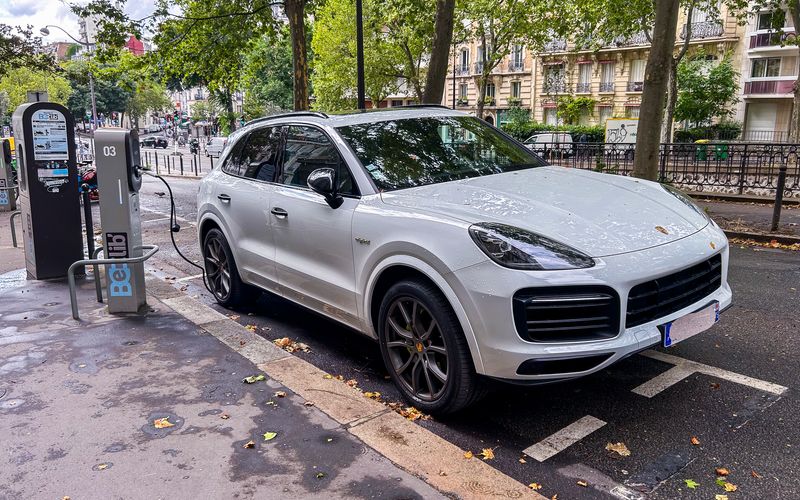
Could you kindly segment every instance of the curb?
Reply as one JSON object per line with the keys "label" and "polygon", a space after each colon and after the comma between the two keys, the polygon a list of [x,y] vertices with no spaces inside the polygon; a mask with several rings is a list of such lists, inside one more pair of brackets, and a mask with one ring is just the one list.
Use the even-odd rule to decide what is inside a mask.
{"label": "curb", "polygon": [[326,414],[354,436],[404,470],[420,478],[446,495],[464,499],[493,497],[546,499],[525,485],[501,472],[478,458],[466,459],[462,449],[396,413],[386,406],[367,397],[334,378],[326,378],[326,373],[310,363],[285,351],[205,304],[186,295],[148,272],[146,283],[148,294],[254,363],[263,372]]}
{"label": "curb", "polygon": [[763,243],[769,243],[774,240],[779,243],[787,245],[800,244],[800,237],[787,235],[749,232],[724,230],[724,232],[728,238],[732,238],[747,239]]}
{"label": "curb", "polygon": [[[774,205],[775,201],[775,197],[760,196],[754,195],[745,195],[718,193],[701,191],[686,191],[687,194],[696,200],[709,200],[738,203],[756,203]],[[783,197],[782,205],[800,205],[800,198],[792,197]]]}

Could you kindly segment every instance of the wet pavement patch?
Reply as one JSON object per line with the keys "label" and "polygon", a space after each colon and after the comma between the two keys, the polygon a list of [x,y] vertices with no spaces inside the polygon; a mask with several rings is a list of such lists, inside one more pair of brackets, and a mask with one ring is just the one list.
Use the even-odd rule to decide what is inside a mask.
{"label": "wet pavement patch", "polygon": [[127,346],[132,346],[136,345],[140,343],[139,341],[131,340],[123,342],[122,341],[122,345]]}
{"label": "wet pavement patch", "polygon": [[217,415],[222,413],[222,409],[215,409],[211,410],[207,410],[199,413],[198,416],[202,417],[205,416],[213,415]]}
{"label": "wet pavement patch", "polygon": [[106,453],[114,453],[121,452],[127,450],[131,448],[131,446],[125,443],[117,442],[118,443],[113,443],[105,448],[103,451]]}
{"label": "wet pavement patch", "polygon": [[67,452],[63,449],[59,448],[49,448],[47,455],[44,460],[47,461],[52,461],[57,460],[66,456],[67,456]]}
{"label": "wet pavement patch", "polygon": [[[183,418],[178,416],[173,413],[166,411],[159,411],[148,414],[147,423],[140,428],[149,438],[156,439],[163,438],[181,428],[185,422]],[[159,424],[155,423],[158,421],[163,422]],[[157,425],[163,426],[157,429]]]}
{"label": "wet pavement patch", "polygon": [[79,360],[72,362],[69,366],[69,370],[75,373],[95,374],[99,370],[95,362],[91,360]]}
{"label": "wet pavement patch", "polygon": [[7,315],[2,318],[6,321],[17,321],[34,320],[38,320],[45,319],[51,316],[53,314],[41,311],[37,311],[29,311]]}

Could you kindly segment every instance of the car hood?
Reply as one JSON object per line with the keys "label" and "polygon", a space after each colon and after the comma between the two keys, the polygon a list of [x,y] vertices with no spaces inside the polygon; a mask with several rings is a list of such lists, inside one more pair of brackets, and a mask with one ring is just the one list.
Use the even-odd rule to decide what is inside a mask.
{"label": "car hood", "polygon": [[437,213],[470,223],[483,222],[497,222],[525,229],[569,245],[594,258],[640,250],[668,243],[695,233],[707,225],[707,218],[693,207],[669,193],[656,183],[632,178],[559,167],[540,167],[519,171],[461,180],[383,193],[382,198],[386,204]]}

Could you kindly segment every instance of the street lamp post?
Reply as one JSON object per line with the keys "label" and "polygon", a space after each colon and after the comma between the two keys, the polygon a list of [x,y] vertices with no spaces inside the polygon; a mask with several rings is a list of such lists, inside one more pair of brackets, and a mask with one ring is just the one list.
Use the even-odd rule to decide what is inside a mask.
{"label": "street lamp post", "polygon": [[[59,26],[53,25],[47,25],[40,29],[40,33],[45,36],[49,36],[50,32],[49,28],[56,28],[63,32],[71,39],[82,46],[86,47],[90,62],[92,53],[91,49],[91,45],[88,40],[88,33],[85,33],[86,41],[81,41],[77,39],[65,30]],[[93,76],[90,63],[89,72],[89,85],[92,113],[92,131],[96,130],[98,121],[97,116]],[[92,148],[94,147],[92,140]]]}

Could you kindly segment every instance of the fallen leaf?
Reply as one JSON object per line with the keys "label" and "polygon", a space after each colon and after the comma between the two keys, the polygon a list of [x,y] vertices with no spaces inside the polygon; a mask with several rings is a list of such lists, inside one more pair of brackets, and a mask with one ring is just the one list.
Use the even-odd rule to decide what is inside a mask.
{"label": "fallen leaf", "polygon": [[357,380],[353,379],[350,379],[346,381],[346,384],[351,387],[356,387],[358,384]]}
{"label": "fallen leaf", "polygon": [[245,329],[249,331],[254,333],[255,332],[257,328],[256,325],[248,324],[249,325],[245,325]]}
{"label": "fallen leaf", "polygon": [[577,485],[584,487],[588,487],[588,483],[586,481],[582,480],[578,480],[577,483]]}
{"label": "fallen leaf", "polygon": [[495,458],[494,454],[493,449],[489,448],[484,448],[486,449],[482,449],[481,453],[480,453],[484,460],[490,460]]}
{"label": "fallen leaf", "polygon": [[306,344],[294,341],[287,337],[274,340],[274,344],[288,352],[293,353],[297,351],[310,352],[310,347]]}
{"label": "fallen leaf", "polygon": [[710,385],[712,389],[719,389],[720,385],[719,383],[713,382]]}
{"label": "fallen leaf", "polygon": [[542,487],[542,485],[538,483],[533,482],[528,485],[532,490],[540,490]]}
{"label": "fallen leaf", "polygon": [[772,248],[776,248],[780,247],[780,243],[776,240],[775,239],[771,240],[769,244]]}
{"label": "fallen leaf", "polygon": [[718,477],[715,481],[715,482],[718,486],[723,487],[726,483],[727,482],[724,477]]}
{"label": "fallen leaf", "polygon": [[556,494],[554,494],[551,498],[551,500],[556,500],[558,499],[558,495]]}
{"label": "fallen leaf", "polygon": [[340,381],[343,381],[344,379],[345,378],[341,375],[337,375],[335,378]]}
{"label": "fallen leaf", "polygon": [[726,482],[724,486],[725,491],[728,492],[733,492],[737,490],[738,488],[735,484],[727,482]]}
{"label": "fallen leaf", "polygon": [[727,476],[729,475],[729,471],[727,468],[721,467],[720,468],[716,468],[715,471],[718,476]]}
{"label": "fallen leaf", "polygon": [[715,496],[715,500],[729,500],[727,495],[721,494],[716,494]]}
{"label": "fallen leaf", "polygon": [[279,391],[275,392],[274,396],[277,397],[281,398],[286,397],[287,393],[284,391]]}
{"label": "fallen leaf", "polygon": [[700,444],[700,442],[698,438],[696,437],[692,437],[690,441],[692,445],[694,445],[696,446]]}
{"label": "fallen leaf", "polygon": [[751,476],[754,478],[759,479],[763,477],[763,476],[756,472],[757,471],[753,471],[755,470],[751,471]]}
{"label": "fallen leaf", "polygon": [[255,443],[253,443],[255,442],[251,440],[246,443],[245,443],[243,447],[246,448],[254,448]]}
{"label": "fallen leaf", "polygon": [[305,401],[304,404],[305,406],[309,407],[314,406],[314,402],[309,401]]}
{"label": "fallen leaf", "polygon": [[439,470],[438,474],[441,476],[447,476],[447,473],[441,470]]}
{"label": "fallen leaf", "polygon": [[690,489],[696,489],[698,485],[700,484],[691,479],[685,479],[684,482],[686,486]]}
{"label": "fallen leaf", "polygon": [[100,463],[102,464],[98,464],[97,469],[100,470],[104,470],[108,468],[108,464],[106,463]]}
{"label": "fallen leaf", "polygon": [[471,451],[468,451],[464,453],[464,458],[468,459],[472,459],[474,455],[473,454]]}
{"label": "fallen leaf", "polygon": [[328,374],[326,374],[322,377],[325,379],[331,379],[333,378],[332,375]]}
{"label": "fallen leaf", "polygon": [[230,417],[227,413],[223,413],[220,418],[226,420],[230,418]]}
{"label": "fallen leaf", "polygon": [[159,429],[168,428],[173,426],[176,425],[168,421],[169,417],[165,417],[154,420],[154,428]]}
{"label": "fallen leaf", "polygon": [[266,432],[263,434],[264,440],[265,441],[269,441],[273,439],[277,436],[277,433],[273,432]]}
{"label": "fallen leaf", "polygon": [[251,384],[256,383],[256,382],[265,380],[265,376],[263,374],[259,374],[257,375],[253,375],[243,378],[242,381],[244,383]]}
{"label": "fallen leaf", "polygon": [[523,458],[518,459],[519,463],[523,464],[527,463],[525,459]]}
{"label": "fallen leaf", "polygon": [[613,444],[608,442],[605,449],[609,451],[615,452],[621,456],[625,457],[630,455],[631,453],[625,444],[620,442]]}
{"label": "fallen leaf", "polygon": [[316,478],[320,479],[325,477],[326,474],[322,472],[318,472],[316,475]]}
{"label": "fallen leaf", "polygon": [[364,396],[370,399],[376,400],[380,399],[381,393],[379,392],[363,392]]}
{"label": "fallen leaf", "polygon": [[68,496],[65,496],[61,499],[64,500],[70,500],[72,499]]}

